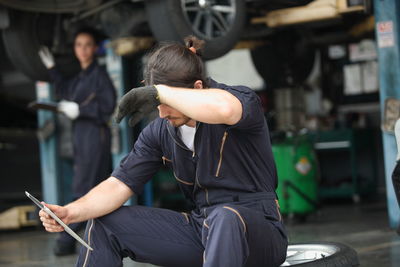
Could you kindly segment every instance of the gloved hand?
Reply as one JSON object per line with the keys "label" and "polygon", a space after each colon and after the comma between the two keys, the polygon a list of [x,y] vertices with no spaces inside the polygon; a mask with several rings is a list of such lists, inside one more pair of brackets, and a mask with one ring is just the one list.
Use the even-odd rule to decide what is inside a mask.
{"label": "gloved hand", "polygon": [[59,102],[58,107],[58,111],[64,113],[68,118],[72,120],[76,119],[79,115],[79,106],[77,103],[70,101],[63,100]]}
{"label": "gloved hand", "polygon": [[155,109],[161,104],[158,98],[158,93],[157,89],[154,85],[152,86],[147,86],[135,88],[132,89],[122,97],[118,104],[117,111],[115,116],[118,124],[125,116],[132,116],[129,120],[129,126],[133,127],[135,125],[146,115]]}
{"label": "gloved hand", "polygon": [[40,58],[43,63],[47,69],[50,69],[55,66],[55,63],[54,58],[50,51],[49,50],[46,46],[43,46],[38,52]]}

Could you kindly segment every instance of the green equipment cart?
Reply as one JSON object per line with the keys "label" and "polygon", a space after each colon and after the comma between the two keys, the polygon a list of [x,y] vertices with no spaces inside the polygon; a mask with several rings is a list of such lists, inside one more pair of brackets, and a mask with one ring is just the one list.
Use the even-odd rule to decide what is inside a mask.
{"label": "green equipment cart", "polygon": [[282,215],[293,215],[305,218],[305,216],[314,211],[318,208],[317,195],[317,162],[312,143],[306,135],[292,135],[278,141],[273,141],[272,149],[277,169],[278,177],[278,185],[277,192]]}

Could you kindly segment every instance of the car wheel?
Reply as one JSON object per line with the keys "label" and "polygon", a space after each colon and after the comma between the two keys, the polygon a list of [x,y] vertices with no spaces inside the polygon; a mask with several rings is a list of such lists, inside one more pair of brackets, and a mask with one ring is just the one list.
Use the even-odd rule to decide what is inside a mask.
{"label": "car wheel", "polygon": [[[44,45],[51,47],[53,34],[52,29],[49,25],[55,25],[55,20],[56,16],[33,13],[18,12],[16,11],[10,13],[11,24],[9,28],[3,30],[2,35],[3,40],[6,51],[10,60],[17,69],[33,80],[49,81],[48,73],[45,67],[39,57],[38,52],[41,46]],[[71,51],[62,55],[55,55],[56,65],[60,67],[61,72],[68,75],[76,72],[80,67],[72,54],[72,48]]]}
{"label": "car wheel", "polygon": [[293,31],[286,32],[279,32],[270,38],[267,44],[256,48],[251,51],[251,54],[254,65],[260,75],[265,81],[267,88],[275,88],[299,85],[306,80],[313,69],[316,51],[314,47],[311,44],[307,43],[304,37],[298,33]]}
{"label": "car wheel", "polygon": [[286,261],[280,266],[291,266],[314,267],[323,267],[328,266],[343,267],[347,267],[358,266],[359,262],[357,254],[355,250],[345,245],[340,243],[326,242],[311,242],[313,243],[293,244],[288,246]]}
{"label": "car wheel", "polygon": [[150,0],[145,1],[148,21],[153,34],[158,41],[172,40],[177,41],[183,41],[184,37],[192,34],[197,37],[206,41],[203,53],[204,59],[213,59],[222,56],[234,47],[240,36],[245,22],[245,13],[246,13],[244,0]]}

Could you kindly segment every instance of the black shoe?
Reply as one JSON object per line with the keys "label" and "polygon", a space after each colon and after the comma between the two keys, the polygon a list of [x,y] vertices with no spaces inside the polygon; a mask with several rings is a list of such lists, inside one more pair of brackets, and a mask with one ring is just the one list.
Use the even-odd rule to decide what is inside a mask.
{"label": "black shoe", "polygon": [[62,242],[58,242],[60,241],[56,242],[56,245],[54,249],[54,254],[57,256],[62,256],[71,255],[76,253],[75,246],[75,242],[70,243]]}

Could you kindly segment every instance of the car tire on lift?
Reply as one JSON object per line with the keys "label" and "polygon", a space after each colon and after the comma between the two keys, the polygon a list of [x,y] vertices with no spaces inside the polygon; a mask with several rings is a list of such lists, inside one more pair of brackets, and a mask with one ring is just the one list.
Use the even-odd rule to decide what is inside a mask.
{"label": "car tire on lift", "polygon": [[268,88],[276,88],[300,85],[307,79],[313,68],[315,59],[316,50],[311,44],[307,43],[305,39],[301,34],[294,31],[288,31],[284,32],[278,32],[268,40],[269,43],[251,50],[251,56],[256,69],[265,82]]}
{"label": "car tire on lift", "polygon": [[245,23],[246,10],[244,0],[232,0],[232,6],[234,6],[235,12],[234,18],[230,21],[229,30],[224,34],[214,38],[206,39],[204,35],[195,30],[189,19],[185,14],[180,1],[172,0],[149,0],[145,2],[148,21],[153,34],[158,41],[164,41],[168,40],[175,41],[183,41],[183,38],[189,35],[193,35],[201,39],[206,41],[203,53],[203,59],[213,59],[222,56],[234,47],[240,36]]}
{"label": "car tire on lift", "polygon": [[[324,267],[328,266],[335,267],[348,267],[359,266],[359,262],[357,252],[353,249],[345,245],[340,243],[330,242],[313,242],[307,243],[292,244],[288,246],[286,262],[280,266],[290,266],[313,267]],[[310,255],[314,255],[316,257],[310,257]]]}
{"label": "car tire on lift", "polygon": [[[4,45],[10,61],[20,71],[33,80],[49,81],[49,77],[48,72],[40,59],[38,52],[41,46],[44,45],[50,46],[51,42],[52,34],[49,30],[49,26],[56,16],[24,12],[12,11],[10,15],[11,22],[9,27],[3,31],[2,36]],[[71,75],[79,70],[79,66],[76,59],[72,55],[72,49],[70,54],[55,57],[56,64],[62,73],[67,75]]]}

